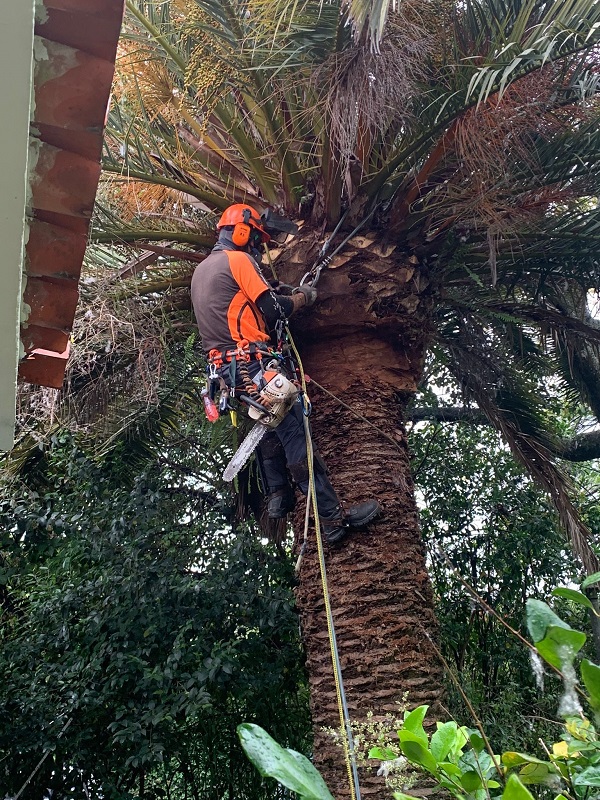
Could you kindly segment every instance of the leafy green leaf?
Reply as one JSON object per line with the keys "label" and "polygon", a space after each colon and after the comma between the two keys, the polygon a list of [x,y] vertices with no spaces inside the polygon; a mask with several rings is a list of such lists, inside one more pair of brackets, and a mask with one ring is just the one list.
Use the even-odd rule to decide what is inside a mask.
{"label": "leafy green leaf", "polygon": [[474,732],[469,735],[469,741],[474,750],[478,753],[482,752],[485,748],[485,744],[484,740],[478,732]]}
{"label": "leafy green leaf", "polygon": [[502,800],[534,800],[533,796],[515,774],[511,774],[508,779],[502,795]]}
{"label": "leafy green leaf", "polygon": [[541,657],[554,667],[561,669],[566,665],[572,663],[574,657],[584,644],[587,638],[584,633],[560,626],[551,625],[547,629],[545,638],[536,642],[536,647]]}
{"label": "leafy green leaf", "polygon": [[397,756],[396,752],[390,748],[384,747],[374,747],[369,750],[368,758],[373,759],[377,759],[387,761],[395,759]]}
{"label": "leafy green leaf", "polygon": [[423,743],[422,737],[416,735],[409,731],[399,730],[398,735],[403,753],[407,757],[409,761],[422,767],[433,774],[437,774],[438,770],[437,762],[431,753]]}
{"label": "leafy green leaf", "polygon": [[577,604],[588,608],[594,610],[593,602],[584,594],[582,592],[564,587],[558,587],[553,590],[552,595],[566,598]]}
{"label": "leafy green leaf", "polygon": [[464,789],[468,792],[473,792],[480,788],[482,783],[481,776],[477,772],[473,771],[467,771],[462,774],[460,778],[460,783]]}
{"label": "leafy green leaf", "polygon": [[462,770],[457,764],[450,762],[438,762],[438,768],[443,771],[452,776],[458,776],[462,775]]}
{"label": "leafy green leaf", "polygon": [[455,721],[450,721],[445,723],[438,723],[438,729],[431,735],[430,750],[435,759],[439,762],[444,760],[453,747],[459,737],[458,727]]}
{"label": "leafy green leaf", "polygon": [[502,754],[502,763],[507,767],[511,768],[525,764],[546,764],[547,762],[527,754],[511,751],[509,751]]}
{"label": "leafy green leaf", "polygon": [[590,586],[600,582],[600,572],[596,572],[584,579],[581,584],[581,588],[584,589],[588,588]]}
{"label": "leafy green leaf", "polygon": [[546,634],[547,628],[551,626],[562,627],[570,630],[570,626],[558,617],[546,603],[537,599],[529,598],[526,603],[527,619],[527,626],[533,642],[536,643],[544,638]]}
{"label": "leafy green leaf", "polygon": [[422,705],[407,713],[405,713],[402,730],[409,731],[421,740],[425,747],[427,747],[428,741],[428,737],[424,730],[422,723],[429,707],[428,705]]}
{"label": "leafy green leaf", "polygon": [[600,766],[590,766],[583,770],[580,774],[574,775],[572,779],[573,785],[577,787],[582,786],[589,786],[600,787]]}
{"label": "leafy green leaf", "polygon": [[538,784],[547,785],[553,782],[554,777],[557,773],[556,767],[549,763],[529,763],[522,768],[519,772],[519,777],[524,784]]}
{"label": "leafy green leaf", "polygon": [[334,800],[320,774],[306,757],[295,751],[282,748],[262,727],[249,723],[244,723],[238,726],[237,731],[243,748],[246,754],[262,775],[274,778],[285,787],[297,793],[304,800]]}
{"label": "leafy green leaf", "polygon": [[600,667],[587,659],[583,659],[581,663],[581,678],[589,694],[590,703],[594,710],[600,710]]}

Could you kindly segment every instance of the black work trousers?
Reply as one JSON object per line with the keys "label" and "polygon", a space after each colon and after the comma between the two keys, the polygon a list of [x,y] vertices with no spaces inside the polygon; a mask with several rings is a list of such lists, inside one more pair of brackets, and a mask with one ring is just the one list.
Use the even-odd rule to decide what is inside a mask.
{"label": "black work trousers", "polygon": [[[265,434],[259,445],[257,454],[261,464],[266,493],[270,494],[289,485],[288,470],[294,481],[306,497],[309,490],[309,477],[306,439],[302,406],[300,402],[296,402],[279,425]],[[324,519],[333,519],[339,516],[341,510],[340,501],[329,479],[322,459],[318,456],[313,459],[313,470],[318,510],[318,515]],[[262,388],[259,376],[261,370],[260,361],[251,361],[248,365],[248,372],[258,386]],[[231,381],[229,367],[225,367],[220,372],[229,386]],[[242,384],[238,382],[238,386],[242,389]]]}

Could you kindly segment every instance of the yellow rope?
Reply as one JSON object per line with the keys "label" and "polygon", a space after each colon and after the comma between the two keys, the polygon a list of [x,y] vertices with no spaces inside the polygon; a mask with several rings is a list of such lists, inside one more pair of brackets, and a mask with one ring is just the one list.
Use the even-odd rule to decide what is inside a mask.
{"label": "yellow rope", "polygon": [[[343,688],[343,680],[339,663],[333,619],[328,589],[325,560],[319,519],[314,476],[313,451],[312,440],[308,418],[304,414],[304,424],[307,448],[310,493],[307,499],[307,505],[312,500],[314,514],[318,555],[322,587],[325,605],[331,658],[334,676],[340,724],[343,734],[343,742],[346,765],[351,795],[351,800],[355,800],[360,793],[357,774],[355,779],[356,766],[352,748],[352,755],[350,747],[351,736],[350,721],[345,716],[342,696]],[[288,327],[287,332],[291,346],[298,364],[301,380],[301,384],[305,402],[309,403],[308,398],[305,374],[300,356]],[[307,508],[305,523],[305,539],[307,534],[309,516]]]}
{"label": "yellow rope", "polygon": [[[352,734],[348,715],[344,713],[345,697],[343,690],[343,679],[339,662],[334,625],[328,589],[325,560],[319,519],[314,476],[313,447],[308,419],[305,414],[303,418],[305,432],[309,478],[309,491],[305,516],[304,546],[307,540],[311,501],[314,511],[316,538],[322,587],[325,606],[331,657],[335,684],[338,709],[342,734],[345,759],[351,796],[351,800],[360,800],[360,790],[352,740]],[[286,331],[299,368],[303,395],[305,404],[309,403],[305,374],[301,358],[288,326],[286,326]],[[265,244],[264,248],[274,279],[278,279],[269,250]],[[302,551],[296,565],[296,571],[299,571],[302,555]]]}

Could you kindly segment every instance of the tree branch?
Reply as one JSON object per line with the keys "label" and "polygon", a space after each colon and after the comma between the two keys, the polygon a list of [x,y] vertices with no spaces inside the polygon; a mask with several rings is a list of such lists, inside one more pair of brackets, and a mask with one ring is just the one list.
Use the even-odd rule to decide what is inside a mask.
{"label": "tree branch", "polygon": [[[477,425],[490,425],[489,420],[478,408],[458,407],[427,407],[415,408],[407,413],[407,419],[413,422],[466,423]],[[600,431],[590,431],[590,432],[567,438],[558,441],[555,447],[549,447],[553,455],[571,462],[582,462],[600,458]]]}

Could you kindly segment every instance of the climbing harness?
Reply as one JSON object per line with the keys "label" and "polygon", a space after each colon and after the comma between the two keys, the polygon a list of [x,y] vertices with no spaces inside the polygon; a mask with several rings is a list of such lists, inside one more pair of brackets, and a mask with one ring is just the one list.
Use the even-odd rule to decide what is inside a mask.
{"label": "climbing harness", "polygon": [[[209,352],[206,371],[207,377],[206,388],[201,392],[204,398],[207,417],[213,423],[219,416],[236,410],[229,401],[233,398],[237,397],[256,410],[264,412],[265,410],[256,384],[249,374],[248,365],[251,360],[258,360],[261,365],[261,374],[264,375],[263,359],[269,361],[269,365],[284,361],[283,353],[263,343],[253,343],[243,340],[235,348],[222,351],[214,349]],[[229,363],[229,386],[224,378],[222,370]],[[237,378],[239,374],[242,384],[242,390],[240,393]],[[218,410],[215,415],[217,393],[219,396]]]}
{"label": "climbing harness", "polygon": [[[346,734],[343,738],[343,743],[351,796],[351,800],[361,800],[360,787],[353,736],[345,692],[329,592],[319,517],[314,472],[312,439],[307,412],[303,414],[309,476],[309,491],[306,510],[303,549],[307,540],[311,503],[314,510],[314,516],[318,557],[326,614],[328,633],[341,729]],[[288,327],[287,334],[298,365],[304,401],[309,408],[306,376],[299,353]],[[302,555],[302,550],[296,568],[298,572]]]}

